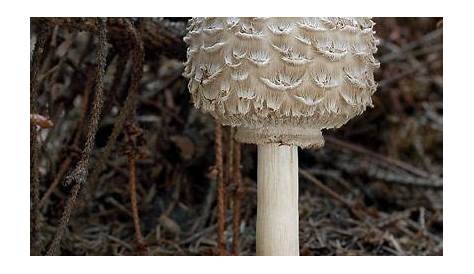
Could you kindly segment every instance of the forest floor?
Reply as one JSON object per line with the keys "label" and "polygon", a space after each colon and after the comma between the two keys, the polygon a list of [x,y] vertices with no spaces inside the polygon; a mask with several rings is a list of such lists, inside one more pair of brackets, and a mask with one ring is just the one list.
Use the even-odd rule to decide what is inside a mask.
{"label": "forest floor", "polygon": [[[103,37],[101,22],[91,26],[87,18],[82,22],[36,18],[31,21],[32,71],[32,115],[31,147],[32,195],[31,255],[213,255],[222,254],[255,255],[256,185],[256,145],[241,145],[241,187],[236,192],[234,160],[237,146],[231,128],[223,127],[224,216],[220,216],[215,208],[219,185],[215,164],[215,124],[210,116],[195,110],[191,104],[186,80],[181,75],[186,52],[181,41],[185,18],[116,20],[115,27],[125,29],[124,34],[107,21],[108,35]],[[378,88],[374,98],[374,107],[339,129],[325,131],[326,145],[318,150],[299,150],[300,164],[299,214],[301,255],[443,255],[443,59],[442,20],[438,18],[375,18],[379,49],[376,56],[382,65],[376,74]],[[99,88],[103,93],[102,115],[95,137],[91,139],[95,112],[100,104]],[[218,248],[217,218],[225,218],[225,228],[222,232],[224,247]],[[88,171],[88,177],[83,172],[68,176],[78,162],[89,164],[79,171]],[[87,156],[83,149],[86,142],[91,141],[94,147]],[[161,26],[161,31],[151,32],[153,24]],[[240,202],[240,212],[235,212],[235,202]]]}

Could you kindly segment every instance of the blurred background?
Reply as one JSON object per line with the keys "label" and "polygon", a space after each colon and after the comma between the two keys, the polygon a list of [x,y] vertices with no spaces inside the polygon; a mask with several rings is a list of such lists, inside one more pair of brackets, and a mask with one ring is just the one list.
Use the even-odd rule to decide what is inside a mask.
{"label": "blurred background", "polygon": [[[233,139],[233,130],[223,126],[221,143],[224,153],[220,156],[215,153],[215,124],[212,118],[195,110],[191,104],[186,81],[181,75],[187,47],[182,40],[188,18],[110,18],[106,22],[95,18],[31,18],[30,164],[31,180],[31,255],[255,255],[256,187],[256,145],[238,145]],[[441,18],[373,18],[380,45],[376,57],[382,64],[376,75],[378,88],[374,98],[374,107],[339,129],[325,131],[326,145],[320,150],[300,150],[300,255],[443,255],[443,131],[443,27]],[[216,207],[217,191],[223,186],[225,214],[218,214]],[[218,218],[225,220],[225,231],[216,231]],[[219,182],[215,171],[223,168],[224,180]],[[216,157],[221,157],[224,166],[215,166]],[[224,241],[219,247],[218,233]],[[240,146],[240,160],[235,154]]]}

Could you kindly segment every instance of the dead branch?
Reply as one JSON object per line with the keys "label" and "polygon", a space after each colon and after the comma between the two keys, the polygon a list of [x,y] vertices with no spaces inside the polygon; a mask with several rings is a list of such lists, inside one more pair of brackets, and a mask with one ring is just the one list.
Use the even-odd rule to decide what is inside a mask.
{"label": "dead branch", "polygon": [[217,119],[215,122],[215,166],[217,173],[217,222],[218,244],[218,254],[222,256],[226,254],[224,238],[225,222],[225,192],[223,168],[223,162],[222,139],[222,127]]}
{"label": "dead branch", "polygon": [[233,165],[234,165],[233,170],[233,177],[235,189],[234,188],[233,206],[232,229],[232,255],[239,255],[239,240],[240,218],[240,206],[242,195],[243,195],[241,177],[241,152],[240,143],[232,139],[233,145],[234,154]]}
{"label": "dead branch", "polygon": [[[139,34],[141,38],[148,58],[152,58],[156,60],[159,55],[162,55],[181,60],[184,60],[186,56],[186,46],[182,38],[185,33],[185,23],[174,23],[163,19],[143,18],[140,22]],[[94,18],[32,18],[31,21],[34,25],[51,27],[58,26],[71,30],[86,31],[97,34],[100,30]],[[135,35],[123,27],[123,18],[109,18],[107,21],[108,39],[118,50],[126,50],[128,41],[133,41],[136,39]]]}
{"label": "dead branch", "polygon": [[399,160],[393,159],[369,150],[361,146],[350,143],[343,141],[331,136],[325,136],[326,143],[332,144],[338,147],[346,149],[368,156],[377,160],[377,161],[392,165],[405,170],[414,174],[425,178],[431,176],[427,172]]}
{"label": "dead branch", "polygon": [[[30,246],[30,253],[33,255],[39,255],[41,248],[38,235],[40,229],[39,194],[40,189],[38,174],[38,157],[39,159],[38,129],[34,124],[30,124],[30,152],[31,156],[30,165],[30,188],[31,190],[30,195],[31,203],[30,214],[31,218],[30,223],[30,235],[31,239]],[[49,32],[42,30],[39,34],[33,53],[31,64],[30,79],[30,113],[37,113],[38,93],[39,83],[37,79],[40,67],[45,54],[45,45],[49,36]]]}
{"label": "dead branch", "polygon": [[106,19],[96,19],[99,26],[99,43],[97,49],[96,59],[97,64],[96,93],[94,98],[92,111],[90,117],[91,121],[89,125],[87,138],[82,152],[81,159],[74,169],[66,178],[65,184],[69,184],[74,183],[73,190],[65,208],[58,228],[53,240],[47,253],[49,255],[56,255],[58,249],[63,235],[70,218],[71,213],[74,208],[76,199],[82,185],[86,183],[88,174],[89,163],[90,155],[94,146],[95,138],[97,132],[102,111],[103,101],[103,92],[106,56],[107,52],[106,27]]}
{"label": "dead branch", "polygon": [[97,160],[95,167],[91,174],[90,180],[92,193],[97,185],[96,181],[99,175],[105,166],[105,164],[111,153],[118,136],[122,130],[125,123],[130,114],[135,108],[139,90],[139,86],[143,73],[144,51],[142,40],[130,21],[125,21],[126,30],[128,31],[133,38],[134,48],[132,55],[132,63],[131,82],[129,88],[127,97],[116,119],[112,132],[108,138],[105,148]]}
{"label": "dead branch", "polygon": [[129,187],[130,199],[132,211],[132,215],[135,232],[135,237],[137,244],[137,249],[139,253],[143,253],[146,249],[141,232],[139,215],[138,210],[137,204],[136,185],[136,161],[135,157],[136,157],[135,153],[129,152],[128,156],[129,166]]}
{"label": "dead branch", "polygon": [[340,203],[352,212],[357,218],[362,219],[364,218],[360,211],[356,210],[356,209],[353,204],[345,199],[337,193],[328,187],[324,185],[321,181],[317,179],[313,176],[307,171],[303,169],[299,168],[299,174],[312,183],[329,196]]}

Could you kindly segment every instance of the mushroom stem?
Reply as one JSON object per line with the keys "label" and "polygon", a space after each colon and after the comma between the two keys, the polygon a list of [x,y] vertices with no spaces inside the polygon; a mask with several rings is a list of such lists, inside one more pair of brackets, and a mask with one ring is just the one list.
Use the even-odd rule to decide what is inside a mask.
{"label": "mushroom stem", "polygon": [[270,144],[258,144],[258,195],[257,218],[256,247],[257,255],[268,255],[299,256],[298,221],[299,223],[298,211],[298,148],[294,145],[284,145],[272,143]]}

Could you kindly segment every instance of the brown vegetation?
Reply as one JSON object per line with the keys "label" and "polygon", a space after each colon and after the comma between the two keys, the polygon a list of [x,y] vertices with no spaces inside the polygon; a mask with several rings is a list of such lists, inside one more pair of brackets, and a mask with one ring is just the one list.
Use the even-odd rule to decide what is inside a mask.
{"label": "brown vegetation", "polygon": [[[216,130],[213,119],[193,109],[185,79],[181,76],[186,50],[183,40],[186,19],[118,18],[31,18],[31,56],[30,89],[31,255],[251,255],[255,254],[256,174],[256,150],[254,146],[240,145],[233,140],[233,131],[226,127]],[[376,76],[379,84],[374,99],[375,107],[336,131],[325,131],[326,146],[318,150],[300,150],[300,246],[302,255],[441,255],[443,251],[442,140],[443,91],[442,20],[435,18],[376,18],[376,32],[381,42],[377,55],[382,65]]]}

